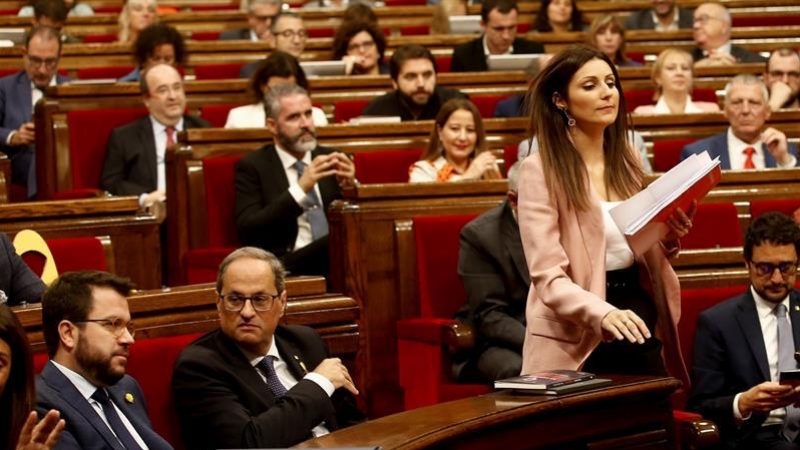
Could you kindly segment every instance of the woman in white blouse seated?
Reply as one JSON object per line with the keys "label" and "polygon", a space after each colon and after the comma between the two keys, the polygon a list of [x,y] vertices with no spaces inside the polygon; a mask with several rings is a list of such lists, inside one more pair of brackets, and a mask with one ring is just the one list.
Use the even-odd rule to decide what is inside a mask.
{"label": "woman in white blouse seated", "polygon": [[721,109],[716,103],[692,101],[691,96],[693,77],[693,59],[689,53],[678,49],[669,48],[661,52],[653,66],[652,78],[656,86],[656,104],[639,106],[633,111],[634,115],[680,114],[690,113],[717,112]]}
{"label": "woman in white blouse seated", "polygon": [[440,182],[502,178],[497,166],[497,160],[491,152],[486,151],[486,138],[479,110],[467,99],[451,99],[441,107],[429,140],[429,144],[421,159],[410,167],[409,182]]}
{"label": "woman in white blouse seated", "polygon": [[[271,88],[279,85],[290,84],[297,84],[308,91],[309,89],[306,77],[296,58],[288,53],[275,51],[265,59],[256,71],[251,75],[249,88],[256,103],[235,108],[229,111],[225,128],[262,128],[266,126],[266,116],[263,101],[264,94]],[[328,124],[326,116],[320,108],[312,107],[312,118],[315,126],[323,126]]]}

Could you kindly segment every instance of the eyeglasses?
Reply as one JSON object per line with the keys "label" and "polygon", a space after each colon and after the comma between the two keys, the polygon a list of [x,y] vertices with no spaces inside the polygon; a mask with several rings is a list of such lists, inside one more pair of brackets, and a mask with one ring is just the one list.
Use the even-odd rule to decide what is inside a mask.
{"label": "eyeglasses", "polygon": [[287,39],[293,39],[297,37],[302,40],[308,39],[308,34],[306,30],[300,30],[296,31],[292,30],[283,30],[285,31],[276,32],[275,35],[277,36],[281,36]]}
{"label": "eyeglasses", "polygon": [[251,15],[251,17],[260,22],[271,22],[272,20],[275,16],[273,15]]}
{"label": "eyeglasses", "polygon": [[696,23],[704,24],[710,21],[711,20],[718,20],[722,21],[723,19],[719,17],[710,16],[705,14],[701,15],[693,18],[693,22]]}
{"label": "eyeglasses", "polygon": [[252,306],[255,311],[263,312],[270,311],[274,304],[275,300],[279,298],[280,294],[276,295],[266,294],[256,294],[252,296],[244,296],[237,294],[220,294],[220,297],[223,301],[223,307],[226,311],[233,312],[240,312],[244,307],[246,301],[250,300]]}
{"label": "eyeglasses", "polygon": [[356,43],[348,45],[347,50],[348,52],[365,51],[371,50],[376,46],[375,42],[370,40],[362,43]]}
{"label": "eyeglasses", "polygon": [[797,262],[783,262],[776,264],[765,262],[750,262],[755,268],[756,273],[760,276],[764,277],[773,275],[775,270],[778,269],[783,276],[789,276],[796,272],[797,268]]}
{"label": "eyeglasses", "polygon": [[87,319],[79,321],[75,321],[72,323],[95,323],[99,324],[110,331],[117,338],[122,337],[127,329],[127,332],[134,338],[136,331],[135,324],[132,322],[126,322],[122,319],[119,318],[115,319]]}
{"label": "eyeglasses", "polygon": [[800,79],[800,72],[794,71],[787,72],[776,70],[772,70],[774,71],[769,71],[769,76],[773,78],[779,78],[788,77],[789,79],[793,79],[795,80]]}
{"label": "eyeglasses", "polygon": [[36,68],[40,67],[44,65],[48,69],[52,69],[56,67],[60,58],[45,58],[45,59],[30,55],[26,55],[27,60],[30,65]]}

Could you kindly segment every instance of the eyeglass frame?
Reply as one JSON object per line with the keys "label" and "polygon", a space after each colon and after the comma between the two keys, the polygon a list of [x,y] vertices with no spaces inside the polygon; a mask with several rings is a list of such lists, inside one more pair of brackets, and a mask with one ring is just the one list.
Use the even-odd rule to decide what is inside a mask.
{"label": "eyeglass frame", "polygon": [[43,66],[48,69],[51,70],[57,67],[60,57],[50,58],[41,58],[37,56],[26,54],[25,57],[27,62],[34,68],[38,68]]}
{"label": "eyeglass frame", "polygon": [[125,330],[127,330],[131,337],[135,337],[136,331],[135,323],[132,321],[128,321],[123,325],[124,320],[120,318],[114,319],[87,319],[71,322],[75,324],[84,323],[95,323],[99,324],[108,330],[117,338],[121,338],[124,334]]}
{"label": "eyeglass frame", "polygon": [[[267,293],[260,293],[250,296],[246,296],[235,293],[230,293],[226,294],[218,293],[218,296],[221,300],[223,309],[228,312],[239,312],[243,310],[247,301],[250,301],[253,310],[259,312],[267,312],[272,310],[276,300],[280,299],[281,294],[274,295]],[[256,305],[255,299],[260,296],[265,297],[268,297],[271,301],[268,309],[259,309]],[[242,302],[240,307],[236,309],[232,309],[227,306],[230,301],[230,296],[234,296],[240,299]]]}
{"label": "eyeglass frame", "polygon": [[787,277],[797,272],[798,262],[796,261],[784,261],[776,264],[768,262],[760,262],[750,261],[750,263],[753,267],[757,275],[764,277],[772,277],[776,269],[780,272],[782,277]]}
{"label": "eyeglass frame", "polygon": [[796,71],[785,71],[773,70],[768,72],[768,74],[771,78],[780,79],[786,77],[790,79],[800,79],[800,72]]}
{"label": "eyeglass frame", "polygon": [[348,44],[347,48],[347,52],[363,51],[367,51],[372,49],[378,46],[374,40],[370,40],[357,44]]}
{"label": "eyeglass frame", "polygon": [[307,29],[303,29],[296,31],[291,29],[287,29],[282,31],[273,33],[275,37],[280,36],[284,38],[292,40],[297,37],[301,40],[305,40],[309,38]]}

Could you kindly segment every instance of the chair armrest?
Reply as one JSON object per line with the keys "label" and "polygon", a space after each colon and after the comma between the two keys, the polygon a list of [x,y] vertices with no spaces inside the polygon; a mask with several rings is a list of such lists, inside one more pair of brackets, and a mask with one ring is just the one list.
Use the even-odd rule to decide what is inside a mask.
{"label": "chair armrest", "polygon": [[673,415],[680,439],[680,448],[686,450],[702,449],[715,447],[719,443],[720,439],[719,430],[715,423],[702,417],[698,414],[678,410],[674,410]]}
{"label": "chair armrest", "polygon": [[449,353],[455,353],[458,351],[474,347],[474,334],[470,326],[451,319],[435,318],[411,318],[399,320],[397,323],[398,338],[439,346],[447,347]]}

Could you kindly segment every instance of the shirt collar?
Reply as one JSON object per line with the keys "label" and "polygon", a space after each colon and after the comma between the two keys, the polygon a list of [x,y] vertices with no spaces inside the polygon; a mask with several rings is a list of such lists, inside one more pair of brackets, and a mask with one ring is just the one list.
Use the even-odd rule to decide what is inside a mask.
{"label": "shirt collar", "polygon": [[[755,304],[756,308],[759,318],[763,319],[769,317],[770,315],[774,315],[774,310],[777,304],[772,302],[769,302],[762,298],[755,290],[751,284],[750,288],[752,296],[755,300]],[[789,295],[780,302],[784,305],[788,312],[790,306]]]}
{"label": "shirt collar", "polygon": [[[487,42],[486,34],[484,33],[483,37],[482,38],[483,49],[485,57],[488,59],[489,55],[491,55]],[[512,44],[509,48],[504,54],[508,55],[513,54],[513,42]]]}
{"label": "shirt collar", "polygon": [[52,360],[51,361],[54,366],[61,371],[64,376],[71,382],[86,400],[88,401],[90,398],[99,388],[87,380],[81,375],[66,367]]}
{"label": "shirt collar", "polygon": [[759,137],[754,143],[749,143],[742,140],[733,134],[731,126],[729,127],[727,133],[727,137],[729,145],[729,148],[739,148],[743,149],[747,147],[753,147],[755,151],[755,154],[759,154],[761,149],[762,143]]}
{"label": "shirt collar", "polygon": [[[287,151],[280,147],[276,140],[275,146],[278,156],[281,160],[282,166],[285,170],[292,168],[297,161],[297,159]],[[301,160],[308,166],[312,160],[311,156],[311,152],[306,152]]]}
{"label": "shirt collar", "polygon": [[272,356],[275,357],[275,361],[280,361],[281,359],[280,355],[277,348],[274,335],[273,336],[269,348],[266,355],[256,355],[240,347],[241,350],[249,360],[251,365],[254,367],[263,359],[268,356]]}
{"label": "shirt collar", "polygon": [[668,25],[664,25],[660,22],[658,17],[654,9],[651,9],[651,13],[655,28],[656,31],[667,31],[678,30],[679,18],[679,7],[676,5],[674,8],[673,18],[672,22]]}
{"label": "shirt collar", "polygon": [[[154,130],[159,131],[166,131],[167,126],[158,121],[152,114],[149,116],[154,129]],[[180,131],[184,129],[183,124],[184,120],[182,116],[174,126],[175,130]],[[177,136],[175,139],[177,140]]]}
{"label": "shirt collar", "polygon": [[[57,84],[57,79],[58,75],[54,73],[54,76],[53,76],[48,84],[48,86],[56,86]],[[31,90],[39,90],[43,92],[43,90],[36,86],[33,82],[34,81],[30,81]]]}

